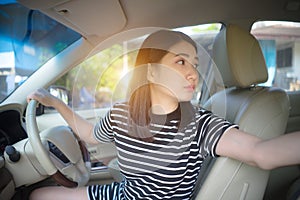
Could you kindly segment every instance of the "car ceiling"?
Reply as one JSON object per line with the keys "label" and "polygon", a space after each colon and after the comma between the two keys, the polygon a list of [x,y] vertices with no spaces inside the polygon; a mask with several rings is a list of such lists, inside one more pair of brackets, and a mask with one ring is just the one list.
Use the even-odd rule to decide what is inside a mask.
{"label": "car ceiling", "polygon": [[106,39],[112,35],[131,29],[143,27],[156,27],[173,28],[214,22],[233,23],[239,24],[248,29],[255,20],[285,20],[300,21],[300,0],[294,0],[228,0],[224,1],[216,0],[50,0],[19,0],[20,3],[30,8],[39,10],[44,13],[78,32],[94,45]]}

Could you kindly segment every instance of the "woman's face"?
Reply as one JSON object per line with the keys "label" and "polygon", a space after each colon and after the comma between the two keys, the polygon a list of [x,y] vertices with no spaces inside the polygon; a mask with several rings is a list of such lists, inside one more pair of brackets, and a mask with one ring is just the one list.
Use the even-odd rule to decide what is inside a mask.
{"label": "woman's face", "polygon": [[173,98],[177,98],[178,102],[186,101],[190,101],[192,99],[195,89],[198,84],[199,78],[198,73],[196,68],[198,65],[198,60],[197,53],[194,47],[188,42],[183,41],[176,44],[169,49],[167,54],[162,58],[159,64],[154,66],[149,70],[150,75],[154,79],[150,80],[155,85],[154,87],[156,94],[162,94],[169,97]]}

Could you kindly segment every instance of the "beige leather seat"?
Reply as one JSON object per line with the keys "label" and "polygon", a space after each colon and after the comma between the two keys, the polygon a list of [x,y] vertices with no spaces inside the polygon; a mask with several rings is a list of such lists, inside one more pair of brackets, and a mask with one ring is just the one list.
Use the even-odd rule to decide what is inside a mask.
{"label": "beige leather seat", "polygon": [[[287,94],[282,90],[278,88],[261,87],[257,85],[266,81],[268,76],[264,58],[258,42],[249,32],[235,25],[229,25],[220,32],[215,41],[214,46],[214,60],[222,76],[226,89],[217,93],[212,96],[205,106],[208,109],[234,123],[239,125],[240,129],[263,138],[271,138],[284,133],[288,117],[289,109],[289,102]],[[204,175],[205,179],[200,185],[201,187],[195,199],[204,200],[242,200],[240,199],[257,200],[262,199],[268,179],[269,171],[250,166],[244,163],[224,157],[215,159],[209,164],[210,172]]]}

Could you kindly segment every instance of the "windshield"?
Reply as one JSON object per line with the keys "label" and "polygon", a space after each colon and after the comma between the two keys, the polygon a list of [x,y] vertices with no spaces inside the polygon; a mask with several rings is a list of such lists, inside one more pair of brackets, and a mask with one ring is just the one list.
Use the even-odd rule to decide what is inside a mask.
{"label": "windshield", "polygon": [[80,38],[81,35],[55,21],[38,11],[29,9],[17,3],[0,3],[0,103],[8,96],[30,76],[34,72],[42,66],[43,64]]}

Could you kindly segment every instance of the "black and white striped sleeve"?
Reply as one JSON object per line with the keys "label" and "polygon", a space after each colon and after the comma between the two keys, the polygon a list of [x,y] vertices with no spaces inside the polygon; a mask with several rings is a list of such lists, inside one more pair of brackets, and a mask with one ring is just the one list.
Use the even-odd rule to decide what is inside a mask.
{"label": "black and white striped sleeve", "polygon": [[216,157],[218,156],[216,153],[216,147],[221,137],[225,132],[231,128],[238,128],[238,126],[234,124],[233,124],[228,121],[213,114],[212,112],[204,110],[200,110],[200,118],[198,126],[198,138],[199,136],[198,144],[200,147],[200,152],[206,154]]}
{"label": "black and white striped sleeve", "polygon": [[94,132],[93,130],[94,136],[94,137],[97,141],[106,143],[109,142],[113,142],[114,140],[113,130],[112,125],[111,115],[111,111],[109,111],[104,117],[100,119],[96,125],[94,127]]}

